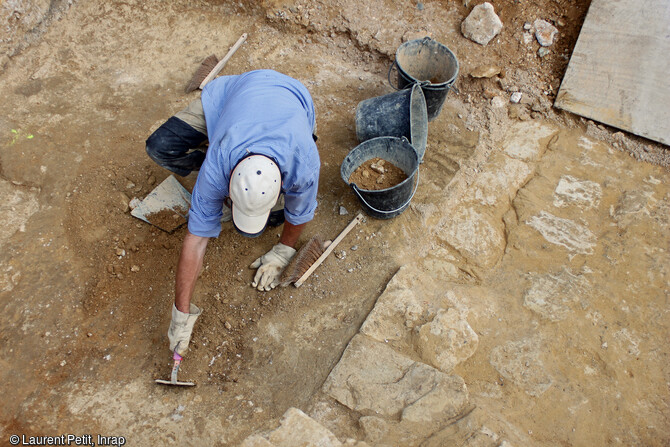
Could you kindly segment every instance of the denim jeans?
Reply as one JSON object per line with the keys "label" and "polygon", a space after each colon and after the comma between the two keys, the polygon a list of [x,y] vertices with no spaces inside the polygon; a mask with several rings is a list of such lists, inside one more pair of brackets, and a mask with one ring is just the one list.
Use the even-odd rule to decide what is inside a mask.
{"label": "denim jeans", "polygon": [[157,129],[146,141],[146,151],[150,158],[159,165],[181,176],[187,176],[191,171],[199,170],[205,158],[205,152],[197,148],[207,140],[207,135],[200,132],[179,118],[173,116]]}

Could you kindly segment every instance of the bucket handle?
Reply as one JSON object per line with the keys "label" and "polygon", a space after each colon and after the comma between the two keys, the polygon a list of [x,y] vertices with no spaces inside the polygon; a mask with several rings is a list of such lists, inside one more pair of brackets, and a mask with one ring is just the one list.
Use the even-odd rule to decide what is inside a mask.
{"label": "bucket handle", "polygon": [[[390,66],[388,71],[387,74],[387,79],[389,84],[392,88],[396,90],[400,90],[400,88],[395,86],[392,82],[391,79],[391,73],[394,66],[397,67],[397,62],[395,59]],[[422,87],[424,87],[430,84],[430,81],[418,81],[414,84],[418,84]]]}
{"label": "bucket handle", "polygon": [[[444,88],[442,87],[436,88],[432,87],[431,81],[416,81],[415,84],[418,84],[422,89],[429,90],[440,90]],[[394,66],[397,67],[397,62],[395,59],[390,66],[387,75],[387,79],[389,84],[392,88],[396,90],[400,90],[400,88],[394,85],[391,80],[391,73]],[[451,83],[445,86],[448,90],[453,90],[456,94],[460,94],[459,90],[454,86],[454,80]]]}
{"label": "bucket handle", "polygon": [[402,209],[410,203],[416,192],[418,188],[419,180],[419,169],[417,166],[416,175],[416,183],[413,191],[411,195],[407,201],[395,210],[386,211],[377,209],[370,205],[362,196],[358,191],[358,187],[354,184],[349,184],[352,188],[361,201],[372,210],[379,213],[384,214],[389,214],[397,212]]}

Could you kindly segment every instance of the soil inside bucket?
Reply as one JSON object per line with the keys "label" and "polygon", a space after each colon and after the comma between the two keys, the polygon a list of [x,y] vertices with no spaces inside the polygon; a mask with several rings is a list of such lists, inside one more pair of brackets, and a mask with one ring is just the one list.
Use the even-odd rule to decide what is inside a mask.
{"label": "soil inside bucket", "polygon": [[349,183],[355,183],[360,189],[369,190],[383,190],[395,186],[408,178],[404,171],[388,161],[378,157],[365,162],[352,173],[349,178]]}

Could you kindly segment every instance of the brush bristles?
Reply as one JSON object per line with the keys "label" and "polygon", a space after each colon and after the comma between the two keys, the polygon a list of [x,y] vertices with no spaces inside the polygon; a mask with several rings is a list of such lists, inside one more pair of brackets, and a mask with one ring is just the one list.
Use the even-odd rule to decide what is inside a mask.
{"label": "brush bristles", "polygon": [[326,247],[319,235],[315,235],[306,243],[301,248],[284,271],[281,278],[281,286],[285,287],[297,281],[316,261],[324,252]]}
{"label": "brush bristles", "polygon": [[198,69],[192,78],[185,90],[187,94],[188,93],[196,90],[207,76],[214,68],[217,65],[218,61],[217,57],[213,54],[212,54],[203,61]]}

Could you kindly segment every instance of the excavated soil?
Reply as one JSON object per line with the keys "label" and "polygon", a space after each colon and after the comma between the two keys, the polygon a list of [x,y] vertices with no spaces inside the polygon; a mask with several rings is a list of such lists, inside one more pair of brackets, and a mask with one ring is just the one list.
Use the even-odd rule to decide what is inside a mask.
{"label": "excavated soil", "polygon": [[366,190],[381,190],[389,188],[399,184],[408,178],[404,171],[391,163],[378,157],[376,157],[365,162],[354,171],[349,178],[349,184],[354,183],[360,188]]}

